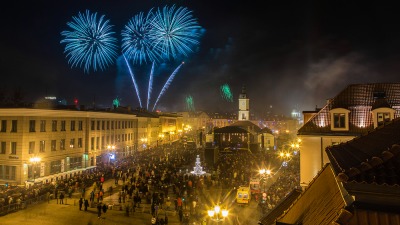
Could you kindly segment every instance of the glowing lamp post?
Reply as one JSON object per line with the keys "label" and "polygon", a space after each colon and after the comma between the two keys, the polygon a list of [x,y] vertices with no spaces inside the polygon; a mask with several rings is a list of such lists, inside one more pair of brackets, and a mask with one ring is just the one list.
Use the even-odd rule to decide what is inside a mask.
{"label": "glowing lamp post", "polygon": [[37,165],[41,160],[41,158],[39,157],[32,157],[31,159],[30,157],[30,162],[31,162],[33,166],[32,171],[33,169],[33,182],[35,182],[36,167]]}
{"label": "glowing lamp post", "polygon": [[260,177],[260,181],[263,181],[263,191],[265,191],[265,182],[266,184],[265,178],[269,178],[271,175],[272,171],[269,169],[260,169],[259,171]]}
{"label": "glowing lamp post", "polygon": [[115,158],[114,150],[115,152],[115,146],[113,145],[108,145],[107,148],[108,149],[109,163],[112,161],[110,160]]}
{"label": "glowing lamp post", "polygon": [[148,139],[144,137],[142,139],[141,137],[142,147],[144,149],[148,148],[147,147],[147,141]]}
{"label": "glowing lamp post", "polygon": [[216,222],[220,222],[225,220],[224,219],[228,216],[229,213],[228,210],[224,209],[221,210],[220,206],[218,205],[216,205],[213,209],[209,210],[208,211],[208,215],[210,219]]}

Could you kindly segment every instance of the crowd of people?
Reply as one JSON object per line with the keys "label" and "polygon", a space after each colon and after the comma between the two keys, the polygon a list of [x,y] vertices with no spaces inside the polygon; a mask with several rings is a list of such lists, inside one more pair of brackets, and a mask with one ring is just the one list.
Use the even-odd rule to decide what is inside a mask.
{"label": "crowd of people", "polygon": [[[189,220],[203,221],[206,210],[199,210],[206,205],[210,205],[211,201],[205,191],[215,188],[224,189],[232,189],[248,182],[253,175],[258,172],[259,168],[268,164],[275,163],[270,155],[264,154],[253,154],[248,151],[240,151],[233,154],[220,154],[218,161],[213,165],[207,165],[203,159],[203,166],[207,174],[200,176],[195,175],[188,172],[189,168],[193,168],[196,157],[202,154],[201,149],[188,149],[177,146],[172,146],[168,149],[164,148],[154,148],[146,151],[136,152],[132,155],[112,162],[101,163],[93,170],[84,172],[67,179],[54,181],[47,184],[35,185],[23,190],[18,190],[21,194],[14,199],[13,193],[4,196],[6,200],[0,204],[11,204],[18,201],[22,202],[35,197],[45,195],[47,199],[56,198],[58,203],[62,204],[61,195],[68,197],[77,192],[82,193],[79,202],[79,209],[86,211],[90,204],[97,204],[99,219],[102,213],[106,212],[106,205],[102,204],[102,200],[107,194],[112,195],[116,187],[121,187],[118,191],[118,202],[125,206],[127,216],[132,213],[142,204],[149,204],[152,217],[151,224],[164,225],[168,224],[168,218],[166,213],[160,214],[160,210],[169,210],[177,212],[180,221],[187,224]],[[288,165],[282,169],[275,183],[270,186],[267,192],[267,199],[264,206],[265,213],[275,207],[277,203],[299,184],[299,178],[298,157],[294,157]],[[108,179],[114,179],[116,186],[104,190],[102,183]],[[85,192],[90,186],[92,190],[89,194]]]}

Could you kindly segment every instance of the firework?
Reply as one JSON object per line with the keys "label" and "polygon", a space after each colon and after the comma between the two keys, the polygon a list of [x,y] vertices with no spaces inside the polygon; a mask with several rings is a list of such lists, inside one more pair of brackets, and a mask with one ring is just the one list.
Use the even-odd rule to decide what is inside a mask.
{"label": "firework", "polygon": [[133,71],[132,71],[130,66],[129,65],[128,61],[124,54],[122,54],[129,70],[132,80],[133,83],[135,88],[136,92],[139,102],[141,109],[142,107],[141,98],[140,98],[138,86],[136,81],[134,77]]}
{"label": "firework", "polygon": [[220,90],[222,98],[226,100],[226,101],[233,102],[233,95],[228,84],[224,84],[220,86]]}
{"label": "firework", "polygon": [[113,27],[109,24],[109,20],[106,21],[103,14],[97,21],[97,13],[91,13],[87,9],[85,14],[78,13],[78,16],[72,17],[73,21],[66,24],[73,30],[67,31],[62,31],[61,34],[63,38],[60,43],[64,43],[66,44],[64,52],[66,56],[71,67],[84,67],[84,72],[88,74],[91,68],[96,72],[99,67],[102,71],[111,64],[112,64],[117,57],[117,46],[116,44],[117,40],[114,36],[114,32],[110,29]]}
{"label": "firework", "polygon": [[200,28],[201,28],[196,20],[192,15],[191,11],[184,7],[180,7],[176,9],[174,5],[171,7],[165,6],[162,10],[158,9],[155,13],[154,18],[151,23],[152,25],[152,29],[150,33],[150,37],[157,49],[160,49],[163,57],[167,59],[172,58],[176,59],[180,55],[187,56],[191,52],[193,47],[199,44],[200,33],[199,32]]}
{"label": "firework", "polygon": [[189,95],[189,97],[188,95],[185,99],[186,105],[186,109],[189,111],[195,111],[194,103],[193,98],[193,97]]}
{"label": "firework", "polygon": [[157,46],[153,44],[150,38],[150,34],[152,30],[152,22],[154,15],[151,9],[145,17],[143,12],[140,13],[131,18],[128,23],[124,28],[121,33],[122,37],[122,50],[126,55],[130,59],[132,59],[134,64],[138,63],[140,64],[149,62],[156,62],[160,60],[161,54],[160,50]]}
{"label": "firework", "polygon": [[151,96],[152,86],[153,81],[154,65],[155,63],[153,62],[149,78],[148,92],[147,105],[147,111],[149,107],[150,98]]}
{"label": "firework", "polygon": [[160,92],[158,98],[157,98],[152,110],[153,112],[157,104],[161,97],[165,92],[166,91],[173,80],[176,74],[184,63],[183,61],[173,72],[168,79]]}

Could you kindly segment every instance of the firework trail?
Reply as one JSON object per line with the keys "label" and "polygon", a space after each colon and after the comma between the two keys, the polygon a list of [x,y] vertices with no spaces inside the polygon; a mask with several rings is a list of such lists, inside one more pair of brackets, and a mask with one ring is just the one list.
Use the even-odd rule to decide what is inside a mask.
{"label": "firework trail", "polygon": [[147,111],[149,107],[149,105],[151,95],[152,87],[153,79],[154,67],[155,63],[153,62],[149,78],[148,92],[147,103]]}
{"label": "firework trail", "polygon": [[171,7],[165,6],[162,10],[158,9],[154,14],[154,18],[151,22],[152,26],[150,34],[150,38],[153,42],[155,47],[162,52],[162,56],[167,59],[173,58],[176,59],[180,55],[187,56],[189,52],[192,52],[192,47],[199,44],[200,32],[199,32],[201,28],[195,18],[193,18],[191,11],[184,7],[175,8],[175,4]]}
{"label": "firework trail", "polygon": [[82,67],[84,64],[84,72],[89,73],[91,66],[95,72],[99,67],[102,71],[108,66],[113,63],[117,56],[117,44],[116,46],[117,39],[113,37],[114,33],[111,29],[112,25],[109,24],[109,20],[105,20],[103,14],[98,21],[97,18],[97,13],[92,14],[87,9],[85,14],[78,13],[78,16],[72,17],[73,21],[66,24],[73,30],[69,31],[62,31],[61,34],[64,38],[59,42],[66,44],[64,52],[66,56],[71,67]]}
{"label": "firework trail", "polygon": [[128,61],[124,54],[122,54],[127,65],[132,79],[136,92],[139,102],[141,109],[142,107],[142,105],[140,97],[139,92],[138,86],[134,77],[134,75],[132,71],[130,66],[129,65]]}
{"label": "firework trail", "polygon": [[230,88],[228,84],[224,84],[220,86],[220,90],[222,98],[223,98],[228,101],[231,102],[233,102],[233,95]]}
{"label": "firework trail", "polygon": [[163,95],[168,88],[176,74],[184,63],[183,61],[173,72],[168,79],[160,92],[160,93],[153,107],[152,111],[154,111],[155,108],[162,95]]}

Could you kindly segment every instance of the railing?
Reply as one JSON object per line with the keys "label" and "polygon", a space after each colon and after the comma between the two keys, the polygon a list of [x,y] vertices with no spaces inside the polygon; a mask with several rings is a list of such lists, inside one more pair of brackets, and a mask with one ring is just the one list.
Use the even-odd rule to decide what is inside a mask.
{"label": "railing", "polygon": [[46,195],[42,195],[35,198],[29,199],[20,203],[14,203],[2,206],[0,206],[0,216],[3,216],[8,214],[14,212],[24,209],[25,209],[29,206],[27,205],[32,205],[37,204],[46,200]]}

